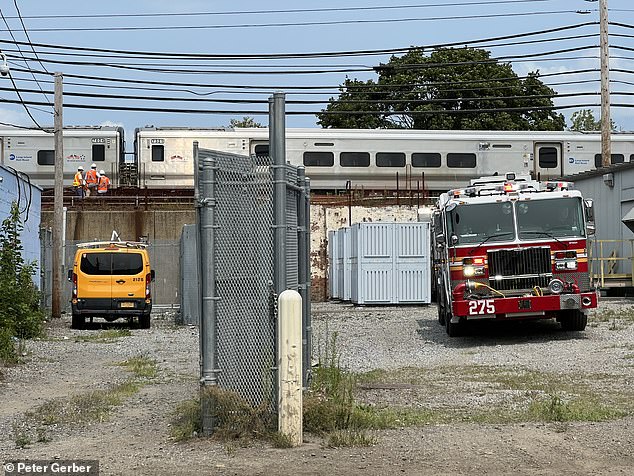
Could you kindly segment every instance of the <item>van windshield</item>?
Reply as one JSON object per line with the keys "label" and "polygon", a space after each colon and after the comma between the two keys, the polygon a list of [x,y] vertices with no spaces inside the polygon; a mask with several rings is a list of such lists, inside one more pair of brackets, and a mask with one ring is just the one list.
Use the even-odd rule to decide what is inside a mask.
{"label": "van windshield", "polygon": [[80,268],[83,273],[90,275],[137,275],[143,271],[143,260],[141,254],[137,253],[91,253],[87,252],[82,254]]}

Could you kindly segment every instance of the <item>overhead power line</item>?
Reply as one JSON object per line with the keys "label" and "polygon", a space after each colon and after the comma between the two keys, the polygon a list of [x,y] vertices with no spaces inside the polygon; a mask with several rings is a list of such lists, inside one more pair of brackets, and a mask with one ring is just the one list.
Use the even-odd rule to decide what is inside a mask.
{"label": "overhead power line", "polygon": [[172,17],[224,16],[233,15],[289,14],[298,13],[322,13],[326,12],[365,11],[408,9],[431,8],[463,6],[476,6],[531,3],[538,3],[551,2],[556,0],[490,0],[486,1],[463,2],[441,3],[433,3],[414,5],[401,5],[379,6],[324,8],[300,9],[282,9],[234,11],[178,12],[160,13],[137,13],[125,14],[121,13],[109,14],[81,14],[47,15],[32,15],[23,18],[36,19],[54,19],[125,18]]}
{"label": "overhead power line", "polygon": [[[587,22],[571,25],[522,33],[477,39],[473,40],[440,43],[397,48],[325,52],[293,53],[251,54],[215,54],[208,53],[160,52],[111,49],[82,47],[44,43],[32,43],[35,47],[60,50],[82,51],[98,53],[109,53],[127,55],[135,55],[170,58],[188,58],[237,60],[252,59],[287,59],[338,56],[356,56],[377,55],[405,53],[409,51],[421,49],[425,50],[442,48],[461,47],[494,41],[500,41],[561,32],[591,26],[597,26],[599,22]],[[10,41],[0,39],[0,43],[22,45],[29,45],[30,43]]]}
{"label": "overhead power line", "polygon": [[[94,27],[61,27],[31,28],[31,32],[64,32],[93,31],[154,31],[177,30],[210,30],[233,29],[283,27],[332,26],[336,25],[359,24],[422,22],[450,20],[465,20],[535,16],[544,15],[576,14],[577,10],[559,10],[555,11],[538,11],[511,13],[504,13],[469,15],[456,15],[441,17],[382,19],[373,19],[365,20],[361,19],[349,20],[316,21],[306,22],[287,22],[251,24],[217,25],[176,25],[166,26]],[[588,11],[596,12],[596,9]]]}
{"label": "overhead power line", "polygon": [[[598,107],[597,103],[584,103],[571,105],[500,108],[478,109],[437,110],[423,111],[389,111],[389,113],[373,111],[299,111],[287,110],[286,115],[315,115],[324,113],[334,115],[355,115],[378,114],[384,115],[421,114],[427,115],[432,114],[455,114],[497,112],[523,112],[542,110],[554,110],[576,108]],[[202,109],[198,110],[171,108],[155,108],[132,106],[121,106],[97,104],[86,104],[64,103],[65,108],[123,111],[132,111],[154,113],[215,114],[242,115],[268,115],[268,110],[248,110],[244,109],[230,110],[220,110]],[[634,103],[612,103],[612,107],[625,108],[634,108]],[[21,103],[21,101],[1,98],[0,103]],[[29,105],[46,105],[46,103],[35,101],[23,101]]]}

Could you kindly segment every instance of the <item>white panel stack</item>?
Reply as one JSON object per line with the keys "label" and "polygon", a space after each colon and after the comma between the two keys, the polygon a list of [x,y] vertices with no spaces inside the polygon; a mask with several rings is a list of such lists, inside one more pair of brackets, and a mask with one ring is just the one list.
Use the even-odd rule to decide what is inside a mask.
{"label": "white panel stack", "polygon": [[328,231],[328,266],[329,292],[329,297],[332,299],[340,299],[338,269],[338,255],[337,236],[335,231]]}
{"label": "white panel stack", "polygon": [[431,298],[430,228],[429,223],[421,222],[394,223],[382,222],[358,223],[349,228],[343,228],[334,232],[330,240],[332,261],[331,297],[351,301],[356,304],[414,304],[429,303]]}

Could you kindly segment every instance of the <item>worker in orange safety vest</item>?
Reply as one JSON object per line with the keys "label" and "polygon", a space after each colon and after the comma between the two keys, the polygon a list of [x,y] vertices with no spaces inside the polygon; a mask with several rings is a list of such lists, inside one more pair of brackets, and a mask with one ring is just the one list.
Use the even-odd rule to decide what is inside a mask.
{"label": "worker in orange safety vest", "polygon": [[73,179],[73,185],[75,193],[78,197],[83,198],[84,196],[85,180],[83,174],[83,170],[84,170],[83,166],[79,166],[75,175]]}
{"label": "worker in orange safety vest", "polygon": [[100,169],[99,173],[98,188],[98,194],[104,194],[108,191],[110,183],[110,179],[105,175],[105,171]]}
{"label": "worker in orange safety vest", "polygon": [[94,163],[91,165],[91,169],[86,172],[85,176],[86,188],[87,188],[86,193],[87,198],[91,195],[92,189],[96,189],[98,183],[99,175],[97,172],[97,167]]}

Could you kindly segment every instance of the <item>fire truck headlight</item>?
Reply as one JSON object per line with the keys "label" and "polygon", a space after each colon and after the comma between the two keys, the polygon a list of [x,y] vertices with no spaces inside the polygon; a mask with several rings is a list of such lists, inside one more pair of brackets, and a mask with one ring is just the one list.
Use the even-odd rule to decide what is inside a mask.
{"label": "fire truck headlight", "polygon": [[466,277],[471,277],[475,276],[475,268],[474,266],[466,265],[468,266],[463,266],[463,275]]}
{"label": "fire truck headlight", "polygon": [[570,261],[566,262],[566,269],[571,270],[576,270],[577,268],[577,262],[575,259],[574,261]]}
{"label": "fire truck headlight", "polygon": [[559,294],[563,292],[564,288],[564,284],[561,280],[557,279],[552,279],[554,280],[551,280],[548,286],[551,293],[555,294]]}

